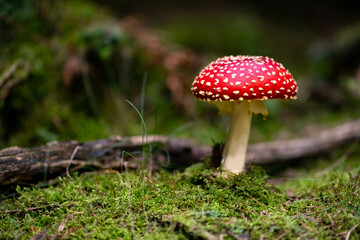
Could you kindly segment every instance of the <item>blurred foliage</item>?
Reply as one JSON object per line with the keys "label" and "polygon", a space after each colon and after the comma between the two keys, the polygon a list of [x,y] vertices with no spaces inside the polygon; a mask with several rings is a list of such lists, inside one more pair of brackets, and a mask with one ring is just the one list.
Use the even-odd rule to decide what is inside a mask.
{"label": "blurred foliage", "polygon": [[[10,67],[13,62],[20,59],[27,62],[30,66],[30,70],[26,80],[13,87],[2,105],[1,126],[2,132],[1,145],[11,145],[15,144],[31,146],[55,139],[64,133],[71,137],[80,137],[74,130],[80,128],[75,125],[69,124],[74,118],[78,120],[82,114],[73,113],[66,99],[68,95],[64,92],[59,90],[63,89],[61,82],[61,64],[64,59],[64,45],[60,42],[73,32],[63,33],[63,28],[71,25],[63,20],[64,8],[60,8],[61,4],[54,1],[2,1],[0,20],[1,32],[1,36],[2,50],[0,57],[0,65],[3,72]],[[11,75],[8,81],[13,80]],[[84,125],[89,123],[85,120]]]}
{"label": "blurred foliage", "polygon": [[330,39],[318,42],[314,44],[310,47],[309,55],[311,60],[312,72],[318,86],[313,86],[319,88],[324,88],[328,91],[321,93],[315,89],[313,91],[313,96],[323,101],[325,97],[332,105],[341,106],[350,104],[359,99],[360,95],[360,29],[360,23],[358,23],[340,30]]}
{"label": "blurred foliage", "polygon": [[[15,61],[22,60],[30,64],[30,70],[25,80],[13,87],[1,106],[1,146],[11,145],[34,146],[51,140],[88,139],[106,137],[117,134],[126,135],[141,134],[140,120],[133,109],[124,100],[128,99],[140,108],[140,99],[145,97],[144,105],[145,115],[152,115],[147,119],[151,127],[161,123],[163,128],[157,128],[156,133],[167,133],[176,126],[181,125],[182,114],[168,102],[169,94],[163,82],[165,76],[163,66],[158,63],[149,63],[149,54],[126,33],[122,29],[119,21],[112,18],[107,12],[88,2],[74,1],[16,1],[2,2],[0,20],[1,43],[2,45],[0,59],[0,72],[6,72]],[[151,89],[142,96],[140,90],[144,80],[146,80],[146,89]],[[11,75],[8,81],[13,80]]]}
{"label": "blurred foliage", "polygon": [[[200,69],[214,59],[229,54],[268,55],[283,63],[298,81],[300,88],[298,101],[269,101],[267,105],[271,114],[265,122],[261,116],[255,116],[250,141],[261,141],[294,136],[304,129],[305,122],[318,123],[334,123],[358,117],[360,110],[350,110],[354,103],[359,103],[359,75],[355,75],[359,68],[359,24],[339,32],[331,41],[313,43],[312,31],[294,28],[288,24],[281,26],[265,20],[254,13],[234,10],[222,18],[204,13],[197,16],[178,17],[160,24],[163,32],[148,28],[142,23],[138,23],[134,17],[122,15],[120,20],[105,8],[88,1],[17,0],[13,1],[0,1],[0,78],[0,147],[13,145],[28,146],[43,144],[48,141],[76,139],[80,141],[117,135],[137,135],[143,133],[140,120],[135,111],[125,100],[129,100],[142,112],[150,134],[161,134],[190,137],[208,144],[225,140],[229,120],[228,116],[219,116],[214,106],[196,101],[191,97],[189,86]],[[308,48],[308,57],[303,53]]]}
{"label": "blurred foliage", "polygon": [[271,55],[269,51],[269,45],[263,27],[255,16],[240,14],[229,14],[227,17],[220,19],[204,14],[199,16],[188,17],[181,21],[171,22],[164,26],[163,26],[169,33],[169,38],[178,43],[199,52],[211,53],[217,56],[238,54],[247,55]]}

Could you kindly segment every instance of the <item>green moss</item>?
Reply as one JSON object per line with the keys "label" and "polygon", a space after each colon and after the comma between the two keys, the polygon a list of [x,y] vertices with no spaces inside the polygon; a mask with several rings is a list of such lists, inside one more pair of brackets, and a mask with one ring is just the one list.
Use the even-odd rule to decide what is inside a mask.
{"label": "green moss", "polygon": [[[262,237],[273,239],[281,235],[285,238],[293,238],[303,236],[307,238],[330,239],[344,235],[360,221],[359,175],[338,175],[330,174],[310,181],[300,178],[275,187],[267,183],[267,176],[261,168],[253,167],[248,171],[238,176],[217,176],[216,171],[200,167],[181,173],[171,173],[164,171],[153,173],[152,177],[140,177],[145,175],[128,172],[120,173],[109,173],[73,176],[74,182],[68,178],[57,178],[57,184],[44,188],[17,188],[18,197],[1,201],[0,211],[0,227],[2,225],[0,239],[11,239],[15,237],[26,239],[43,232],[49,237],[54,236],[79,239],[98,238],[104,239],[117,238],[129,239],[133,238],[160,239],[208,238],[222,234],[225,239],[231,239],[231,235],[239,237],[250,237],[256,239]],[[360,231],[359,227],[354,230],[354,236]]]}
{"label": "green moss", "polygon": [[[163,239],[210,238],[221,235],[224,239],[239,238],[292,239],[300,237],[311,239],[333,239],[344,238],[353,227],[350,237],[358,240],[360,215],[359,178],[359,150],[355,150],[334,168],[328,168],[330,161],[325,159],[303,161],[298,177],[276,186],[270,185],[265,171],[255,166],[241,175],[222,177],[204,165],[193,167],[182,172],[170,173],[163,170],[147,177],[146,172],[102,173],[74,175],[72,180],[65,177],[57,179],[54,185],[43,188],[18,188],[12,198],[4,197],[0,203],[0,239],[29,239],[35,235],[61,239],[139,239]],[[149,64],[149,56],[119,28],[119,21],[104,10],[90,2],[80,1],[69,1],[42,5],[34,1],[22,0],[0,4],[0,32],[5,32],[0,38],[0,43],[6,43],[0,54],[1,74],[20,58],[31,66],[24,80],[11,90],[10,94],[1,105],[1,146],[15,145],[32,146],[55,140],[76,139],[80,141],[106,137],[115,134],[129,135],[142,133],[141,123],[135,111],[124,100],[128,99],[139,106],[139,88],[146,72],[147,82],[145,90],[144,117],[149,133],[166,134],[173,131],[175,135],[188,136],[209,144],[225,140],[227,117],[217,115],[217,110],[197,101],[198,117],[188,119],[169,102],[170,97],[164,82],[164,70],[155,63]],[[251,15],[240,17],[234,16],[227,18],[232,22],[227,28],[221,28],[217,34],[225,37],[226,44],[218,40],[212,28],[202,26],[201,22],[192,19],[166,27],[173,33],[173,40],[192,49],[217,55],[242,53],[263,54],[280,51],[266,50],[272,45],[264,26]],[[270,115],[265,122],[260,115],[254,117],[251,141],[270,140],[286,128],[295,134],[310,123],[333,124],[358,117],[360,111],[353,108],[354,104],[335,113],[326,108],[323,103],[302,102],[285,103],[287,114],[281,114],[278,101],[269,103]],[[71,54],[83,58],[90,51],[98,69],[104,72],[101,81],[86,89],[87,74],[72,81],[77,81],[73,89],[65,89],[61,73],[65,62]],[[341,150],[332,154],[334,159],[342,159],[345,154]],[[125,49],[131,53],[124,64],[121,53]],[[264,45],[263,49],[259,52],[258,45]],[[318,115],[309,114],[309,108]],[[295,111],[288,110],[294,106]]]}

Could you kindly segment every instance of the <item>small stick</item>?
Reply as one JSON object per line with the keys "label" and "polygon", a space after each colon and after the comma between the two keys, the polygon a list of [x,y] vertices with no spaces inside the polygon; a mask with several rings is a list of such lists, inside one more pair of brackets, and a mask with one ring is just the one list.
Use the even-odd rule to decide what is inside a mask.
{"label": "small stick", "polygon": [[94,211],[91,203],[89,203],[90,208],[92,216],[95,216],[95,212]]}
{"label": "small stick", "polygon": [[[22,209],[17,209],[1,211],[0,213],[5,213],[9,214],[18,213],[24,211],[36,211],[48,208],[62,208],[62,206],[57,204],[53,204],[55,205],[50,205],[38,207],[34,207]],[[71,203],[63,207],[70,207],[75,206],[73,205],[75,204]]]}
{"label": "small stick", "polygon": [[283,232],[283,233],[279,235],[276,239],[277,240],[281,239],[285,234],[285,232]]}
{"label": "small stick", "polygon": [[358,223],[351,228],[347,234],[345,240],[349,240],[351,234],[353,230],[355,230],[360,224],[360,222]]}
{"label": "small stick", "polygon": [[66,168],[66,173],[69,178],[73,181],[75,180],[70,176],[69,169],[70,166],[72,161],[74,158],[76,154],[79,149],[79,146],[76,146],[69,160],[68,164]]}
{"label": "small stick", "polygon": [[280,204],[281,207],[284,212],[286,212],[286,210],[283,205],[284,204]]}
{"label": "small stick", "polygon": [[356,148],[356,146],[360,143],[357,141],[355,141],[343,155],[335,162],[321,171],[318,172],[314,175],[317,177],[323,176],[325,174],[329,172],[337,167],[349,157],[353,152]]}
{"label": "small stick", "polygon": [[259,201],[250,195],[248,194],[249,197],[257,203],[261,205],[262,205]]}
{"label": "small stick", "polygon": [[331,217],[327,212],[326,210],[325,213],[329,219],[331,223],[331,226],[334,230],[335,225],[334,222]]}
{"label": "small stick", "polygon": [[232,232],[230,230],[226,230],[226,234],[228,234],[228,235],[236,240],[242,240],[244,239],[236,235]]}

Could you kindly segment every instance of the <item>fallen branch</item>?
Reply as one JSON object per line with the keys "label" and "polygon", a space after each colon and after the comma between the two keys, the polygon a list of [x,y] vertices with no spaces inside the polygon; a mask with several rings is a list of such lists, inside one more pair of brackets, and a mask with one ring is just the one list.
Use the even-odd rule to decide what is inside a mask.
{"label": "fallen branch", "polygon": [[285,161],[307,157],[322,154],[330,151],[349,142],[360,141],[360,119],[346,123],[314,133],[309,136],[297,139],[279,141],[275,141],[267,143],[260,143],[251,145],[248,147],[247,158],[247,163],[265,164],[280,161]]}
{"label": "fallen branch", "polygon": [[[65,175],[67,171],[72,171],[87,168],[88,170],[109,169],[123,170],[127,168],[135,169],[143,166],[144,162],[153,162],[152,168],[167,167],[175,168],[181,166],[186,166],[199,162],[212,155],[213,148],[209,146],[197,146],[187,139],[182,139],[156,135],[147,137],[149,152],[143,155],[144,138],[140,136],[130,137],[119,137],[92,141],[81,143],[76,141],[62,142],[52,142],[44,146],[29,148],[10,147],[0,151],[0,186],[7,186],[22,183],[29,183],[41,180],[47,180],[60,175]],[[253,144],[248,147],[247,158],[247,163],[267,164],[279,161],[287,161],[316,155],[328,152],[335,148],[350,142],[354,142],[360,140],[360,119],[327,129],[307,137],[290,140]],[[149,159],[153,161],[144,161],[144,157]]]}
{"label": "fallen branch", "polygon": [[[124,170],[125,168],[136,169],[142,166],[144,162],[143,153],[144,140],[142,136],[137,136],[133,137],[119,137],[92,141],[81,143],[76,141],[62,142],[52,142],[40,147],[28,148],[10,147],[0,151],[0,186],[4,186],[21,183],[30,183],[41,180],[45,181],[59,175],[66,175],[67,168],[69,172],[82,168],[87,168],[91,170],[98,169],[109,169]],[[147,136],[148,144],[151,149],[150,153],[145,154],[146,158],[151,158],[154,163],[153,169],[157,169],[162,166],[169,167],[175,167],[179,165],[186,166],[200,161],[205,156],[211,155],[211,146],[196,147],[186,139],[171,138],[163,136]]]}

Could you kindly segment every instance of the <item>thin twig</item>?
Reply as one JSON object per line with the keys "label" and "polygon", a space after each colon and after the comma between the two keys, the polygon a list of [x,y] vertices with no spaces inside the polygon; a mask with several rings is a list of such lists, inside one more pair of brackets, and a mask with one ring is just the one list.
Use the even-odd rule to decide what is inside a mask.
{"label": "thin twig", "polygon": [[260,202],[249,194],[248,195],[249,197],[257,203],[261,205],[262,205]]}
{"label": "thin twig", "polygon": [[34,207],[22,209],[5,210],[5,211],[0,212],[0,213],[4,213],[9,214],[18,213],[24,211],[38,211],[43,209],[52,208],[56,208],[71,207],[75,205],[73,203],[69,203],[68,205],[62,206],[58,204],[49,205],[45,206],[38,207]]}
{"label": "thin twig", "polygon": [[302,224],[307,230],[312,231],[314,230],[309,226],[303,222],[301,220],[300,223],[301,224]]}
{"label": "thin twig", "polygon": [[4,213],[9,213],[7,214],[17,213],[25,210],[26,211],[34,211],[41,210],[48,207],[49,206],[45,206],[41,207],[35,207],[23,209],[19,209],[7,210],[1,212]]}
{"label": "thin twig", "polygon": [[349,240],[351,234],[353,230],[355,230],[360,224],[360,222],[358,223],[351,228],[347,234],[345,240]]}
{"label": "thin twig", "polygon": [[[13,87],[20,82],[24,80],[27,76],[30,69],[30,65],[25,61],[20,59],[10,66],[10,68],[1,75],[0,76],[0,101],[5,99],[8,95],[12,87]],[[18,70],[19,71],[22,71],[18,69],[22,67],[23,74],[19,74]]]}
{"label": "thin twig", "polygon": [[325,212],[326,216],[328,217],[331,223],[331,226],[333,230],[335,226],[335,224],[331,217],[327,212],[326,210]]}
{"label": "thin twig", "polygon": [[91,203],[89,203],[89,205],[91,212],[92,216],[95,216],[95,213]]}
{"label": "thin twig", "polygon": [[21,60],[16,61],[14,64],[13,63],[10,67],[10,68],[5,71],[0,77],[0,90],[2,86],[8,79],[12,78],[11,77],[16,71],[19,66],[23,61]]}
{"label": "thin twig", "polygon": [[285,234],[285,232],[284,232],[278,236],[275,240],[278,240],[282,238]]}
{"label": "thin twig", "polygon": [[308,233],[304,233],[306,234],[303,234],[296,239],[299,240],[300,240],[304,237],[310,234]]}
{"label": "thin twig", "polygon": [[314,175],[317,177],[323,176],[323,175],[336,168],[337,167],[349,157],[356,148],[355,147],[360,143],[357,141],[355,141],[341,157],[335,162],[321,171],[318,172]]}
{"label": "thin twig", "polygon": [[70,176],[69,169],[70,166],[78,150],[79,150],[79,146],[76,146],[69,160],[68,164],[66,168],[66,173],[69,178],[73,181],[75,180]]}
{"label": "thin twig", "polygon": [[314,212],[306,214],[306,216],[308,216],[323,212],[328,210],[341,204],[345,201],[343,200],[339,202],[324,209]]}
{"label": "thin twig", "polygon": [[283,205],[284,204],[280,204],[281,207],[284,212],[286,212],[286,210]]}
{"label": "thin twig", "polygon": [[232,232],[230,230],[226,230],[226,234],[228,234],[228,235],[236,240],[242,240],[244,239],[236,235]]}

